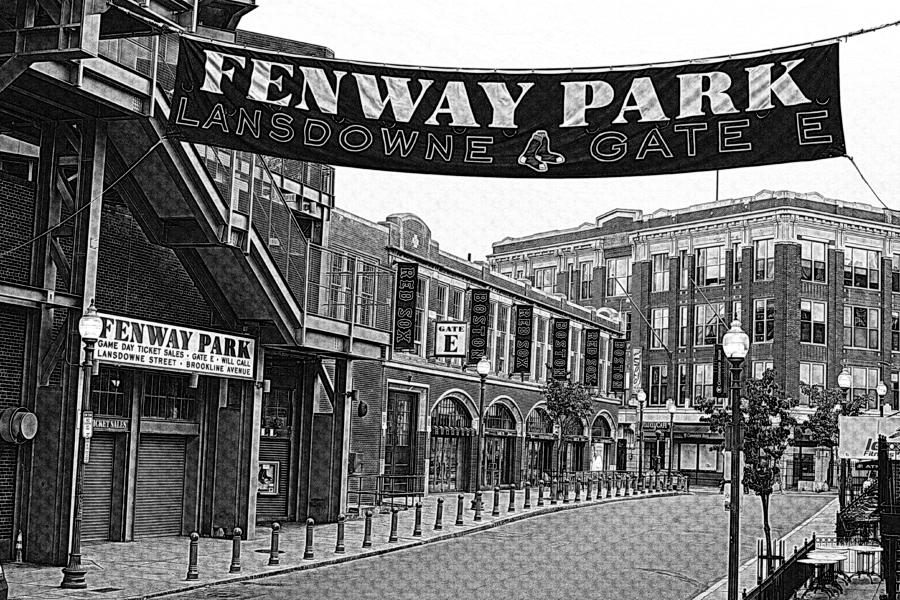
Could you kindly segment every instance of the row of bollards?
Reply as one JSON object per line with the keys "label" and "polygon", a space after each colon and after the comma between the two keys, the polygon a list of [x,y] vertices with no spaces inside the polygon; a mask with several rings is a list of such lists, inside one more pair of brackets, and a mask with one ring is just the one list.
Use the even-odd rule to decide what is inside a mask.
{"label": "row of bollards", "polygon": [[[635,495],[663,491],[689,491],[689,484],[686,477],[662,475],[654,472],[640,477],[630,473],[608,475],[597,481],[596,499]],[[560,482],[554,477],[549,482],[549,499],[551,505],[556,505],[561,496],[563,505],[570,502],[570,482],[567,476]],[[199,578],[198,563],[199,534],[193,531],[190,535],[188,570],[186,580],[193,581]],[[232,532],[232,556],[228,573],[241,573],[241,544],[242,530],[236,526]],[[279,554],[280,524],[276,522],[272,526],[268,565],[277,567],[280,563]],[[306,522],[306,536],[303,560],[315,559],[314,538],[315,521],[310,517]],[[582,487],[582,480],[576,477],[573,486],[574,502],[580,502],[583,488],[586,492],[584,500],[591,501],[593,494],[593,479],[587,478]],[[340,514],[337,523],[337,537],[334,552],[338,554],[345,553],[345,515]],[[372,510],[366,510],[362,548],[372,547]],[[392,507],[388,543],[394,543],[399,540],[398,527],[398,508]],[[422,503],[416,503],[412,537],[422,537]],[[473,521],[481,522],[483,512],[483,492],[477,491],[473,502],[474,510]],[[457,499],[455,526],[464,526],[465,503],[463,494],[458,494]],[[438,498],[433,530],[443,530],[444,498]],[[493,487],[493,505],[491,516],[496,517],[500,515],[500,487]],[[536,506],[541,507],[545,505],[545,488],[548,482],[538,480]],[[516,512],[516,488],[512,486],[509,490],[507,513]],[[525,482],[523,510],[531,508],[531,482]]]}

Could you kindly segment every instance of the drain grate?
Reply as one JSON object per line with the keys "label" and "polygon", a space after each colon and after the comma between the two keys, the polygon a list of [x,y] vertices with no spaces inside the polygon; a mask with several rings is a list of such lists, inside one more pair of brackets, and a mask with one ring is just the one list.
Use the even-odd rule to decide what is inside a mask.
{"label": "drain grate", "polygon": [[117,591],[121,591],[121,588],[107,587],[105,588],[100,588],[91,590],[89,591],[100,593],[107,593]]}

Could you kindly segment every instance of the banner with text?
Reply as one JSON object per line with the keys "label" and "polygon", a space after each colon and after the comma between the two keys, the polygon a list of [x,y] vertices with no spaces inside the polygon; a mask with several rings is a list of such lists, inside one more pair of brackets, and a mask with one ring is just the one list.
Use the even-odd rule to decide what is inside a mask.
{"label": "banner with text", "polygon": [[415,325],[415,316],[417,299],[418,267],[417,263],[403,263],[397,263],[397,274],[395,294],[394,338],[393,343],[394,351],[415,351],[414,333]]}
{"label": "banner with text", "polygon": [[624,340],[616,339],[612,343],[611,379],[610,388],[611,392],[625,392],[625,380],[627,347],[627,342]]}
{"label": "banner with text", "polygon": [[568,370],[569,336],[570,321],[566,319],[552,319],[552,335],[551,339],[552,349],[552,378],[560,380],[568,378]]}
{"label": "banner with text", "polygon": [[608,177],[703,171],[844,156],[845,152],[840,102],[837,43],[729,59],[707,59],[663,66],[511,71],[405,67],[298,56],[181,37],[169,132],[190,141],[294,159],[361,168],[454,175],[520,177]]}
{"label": "banner with text", "polygon": [[512,373],[531,373],[532,351],[533,306],[529,305],[515,305],[515,336],[514,363]]}
{"label": "banner with text", "polygon": [[[838,416],[839,435],[838,458],[857,459],[877,459],[877,444],[879,435],[885,436],[887,441],[894,443],[900,441],[900,418],[896,417],[858,416]],[[897,453],[892,452],[891,459],[898,459]]]}
{"label": "banner with text", "polygon": [[102,320],[102,331],[95,347],[95,358],[101,361],[132,366],[163,369],[170,371],[252,380],[254,376],[255,344],[253,339],[234,335],[152,322],[126,317],[97,313]]}
{"label": "banner with text", "polygon": [[490,314],[490,294],[488,289],[472,289],[470,303],[468,364],[475,364],[486,354],[488,330],[488,321]]}
{"label": "banner with text", "polygon": [[714,344],[713,374],[713,398],[729,398],[729,363],[724,352],[724,347],[720,344]]}
{"label": "banner with text", "polygon": [[601,331],[598,329],[584,329],[585,341],[584,371],[583,380],[584,385],[590,387],[595,387],[599,386],[599,351],[601,339]]}

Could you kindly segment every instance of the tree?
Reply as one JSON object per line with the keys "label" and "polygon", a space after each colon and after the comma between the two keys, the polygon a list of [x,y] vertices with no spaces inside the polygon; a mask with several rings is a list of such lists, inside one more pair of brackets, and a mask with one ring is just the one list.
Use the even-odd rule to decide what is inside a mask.
{"label": "tree", "polygon": [[839,389],[801,384],[801,392],[809,397],[810,406],[815,406],[815,412],[811,415],[806,425],[810,430],[813,439],[818,445],[833,448],[839,444],[838,416],[842,415],[847,416],[859,416],[865,408],[868,400],[865,396],[859,396],[847,398],[845,392]]}
{"label": "tree", "polygon": [[[776,468],[784,453],[796,423],[791,411],[798,404],[797,400],[785,396],[776,381],[774,371],[766,370],[761,379],[748,379],[743,389],[740,414],[741,422],[744,426],[743,447],[745,462],[743,477],[743,485],[760,496],[767,555],[772,556],[771,528],[769,522],[769,502],[776,476]],[[716,405],[714,399],[698,399],[697,406],[705,415],[700,420],[708,423],[711,431],[723,433],[731,422],[730,408]]]}
{"label": "tree", "polygon": [[541,392],[546,404],[546,411],[551,422],[557,427],[559,434],[559,441],[557,449],[557,473],[560,474],[561,464],[561,455],[563,448],[563,426],[569,419],[574,418],[580,421],[589,417],[593,410],[593,401],[587,389],[580,383],[574,383],[568,378],[564,380],[550,379]]}

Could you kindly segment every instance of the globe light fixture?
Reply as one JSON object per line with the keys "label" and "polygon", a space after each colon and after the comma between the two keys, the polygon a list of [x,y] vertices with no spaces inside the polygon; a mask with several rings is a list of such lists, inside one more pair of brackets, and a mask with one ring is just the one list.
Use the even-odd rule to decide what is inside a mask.
{"label": "globe light fixture", "polygon": [[838,384],[841,389],[845,390],[849,390],[852,385],[852,376],[848,368],[844,367],[838,377]]}
{"label": "globe light fixture", "polygon": [[733,320],[731,324],[731,328],[723,337],[722,343],[724,352],[727,358],[732,359],[734,358],[741,359],[745,358],[749,350],[750,343],[749,336],[743,331],[739,320]]}

